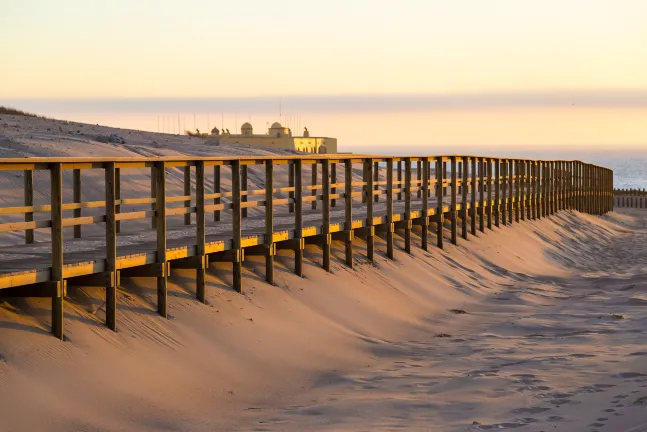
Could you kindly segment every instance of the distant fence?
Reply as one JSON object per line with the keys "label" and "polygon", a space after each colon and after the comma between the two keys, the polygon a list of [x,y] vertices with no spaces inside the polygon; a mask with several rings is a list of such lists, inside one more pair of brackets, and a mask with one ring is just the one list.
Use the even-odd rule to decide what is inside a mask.
{"label": "distant fence", "polygon": [[[407,157],[338,154],[331,155],[219,158],[176,157],[162,158],[48,158],[0,159],[0,171],[14,171],[13,178],[23,177],[21,204],[0,206],[0,217],[14,220],[0,224],[0,239],[4,244],[19,240],[21,244],[0,248],[0,297],[48,297],[52,299],[52,332],[63,339],[63,308],[67,285],[104,287],[106,291],[106,325],[116,330],[117,288],[122,277],[149,277],[157,279],[157,311],[167,317],[167,280],[172,268],[196,270],[196,299],[205,302],[205,273],[211,261],[232,263],[232,288],[242,293],[244,258],[255,255],[264,257],[266,281],[274,282],[274,257],[281,248],[294,253],[294,273],[303,274],[303,251],[307,243],[321,247],[323,269],[331,269],[331,242],[343,242],[344,264],[353,268],[353,242],[355,235],[365,239],[367,260],[373,261],[377,236],[384,240],[386,256],[393,260],[395,235],[401,236],[402,250],[411,253],[413,231],[420,237],[420,247],[427,251],[430,236],[441,249],[446,240],[457,245],[458,239],[506,225],[550,216],[563,209],[601,215],[613,209],[613,173],[610,169],[577,161],[551,161],[458,155]],[[82,171],[91,191],[92,201],[82,202]],[[47,173],[38,180],[47,182],[46,187],[35,187],[34,172]],[[125,191],[139,190],[142,197],[125,196]],[[172,219],[176,228],[166,223]]]}
{"label": "distant fence", "polygon": [[647,191],[644,189],[614,189],[614,203],[615,207],[622,208],[647,208]]}

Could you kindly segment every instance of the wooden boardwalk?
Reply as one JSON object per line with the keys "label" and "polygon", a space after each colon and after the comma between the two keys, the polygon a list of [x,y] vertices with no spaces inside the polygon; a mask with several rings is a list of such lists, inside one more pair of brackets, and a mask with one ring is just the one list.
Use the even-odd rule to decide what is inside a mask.
{"label": "wooden boardwalk", "polygon": [[[152,277],[157,279],[157,310],[162,316],[167,317],[167,279],[172,268],[196,269],[196,299],[205,302],[205,272],[210,262],[232,262],[234,290],[243,292],[242,264],[247,255],[265,256],[267,281],[273,284],[276,249],[294,250],[295,274],[303,274],[303,252],[306,242],[321,246],[324,270],[330,271],[330,242],[343,241],[346,265],[353,267],[353,240],[356,235],[366,240],[368,260],[374,259],[374,236],[385,237],[387,257],[394,259],[394,235],[403,235],[405,252],[411,253],[413,225],[421,227],[421,247],[427,251],[430,238],[441,249],[446,235],[452,243],[492,227],[545,217],[566,209],[601,215],[614,209],[612,170],[578,161],[550,161],[457,155],[416,157],[393,157],[369,155],[311,155],[287,157],[200,158],[59,158],[0,159],[0,169],[24,173],[24,206],[0,207],[0,215],[19,215],[23,221],[0,224],[0,234],[24,231],[24,244],[0,247],[0,297],[52,297],[52,333],[62,339],[64,335],[64,299],[68,284],[106,287],[106,324],[114,331],[117,323],[117,288],[122,277]],[[150,197],[121,199],[121,173],[128,169],[150,170]],[[103,201],[81,202],[81,170],[101,170]],[[48,205],[34,206],[34,171],[48,171],[51,191]],[[184,195],[171,197],[167,192],[167,171],[178,168],[184,172]],[[150,229],[131,234],[121,233],[121,222],[151,219]],[[72,202],[64,202],[63,171],[73,171]],[[258,166],[264,174],[260,189],[249,189],[249,169]],[[105,225],[105,235],[82,235],[81,225]],[[49,241],[35,242],[34,230],[50,230]],[[184,226],[168,227],[169,216],[184,216]],[[279,185],[276,174],[280,170],[286,171],[287,185]],[[74,227],[73,239],[63,238],[64,227]],[[121,211],[126,205],[148,207],[142,211]],[[100,210],[100,214],[83,216],[83,209]],[[34,219],[34,213],[48,214],[50,219]],[[229,192],[220,186],[230,180]],[[72,211],[74,217],[64,218],[64,212]]]}

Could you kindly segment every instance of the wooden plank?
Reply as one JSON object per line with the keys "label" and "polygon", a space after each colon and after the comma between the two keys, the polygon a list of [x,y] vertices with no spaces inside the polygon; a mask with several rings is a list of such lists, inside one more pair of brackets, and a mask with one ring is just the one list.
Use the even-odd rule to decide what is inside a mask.
{"label": "wooden plank", "polygon": [[[116,263],[117,259],[116,198],[116,170],[114,162],[108,162],[105,166],[105,200],[106,204],[105,227],[106,254],[105,265],[106,272],[113,273],[117,271]],[[111,330],[116,331],[117,290],[116,281],[112,279],[113,283],[106,284],[106,324]]]}
{"label": "wooden plank", "polygon": [[266,281],[270,284],[274,285],[274,256],[273,252],[274,248],[273,240],[274,236],[273,189],[274,185],[273,166],[273,161],[268,159],[265,163],[265,245],[267,249],[265,257],[266,261]]}
{"label": "wooden plank", "polygon": [[[165,162],[156,162],[153,174],[155,181],[156,205],[156,214],[155,218],[156,224],[156,228],[157,258],[156,263],[164,267],[167,265],[167,240],[166,236],[167,232],[166,209],[166,169]],[[165,273],[157,278],[157,309],[159,314],[164,318],[168,318],[168,275]]]}
{"label": "wooden plank", "polygon": [[[24,205],[27,207],[32,207],[34,204],[34,170],[23,170],[24,182]],[[25,243],[30,244],[34,243],[34,229],[26,229],[25,232]],[[24,217],[24,221],[28,223],[33,221],[33,212],[25,212]]]}
{"label": "wooden plank", "polygon": [[521,199],[522,195],[522,191],[521,191],[523,183],[522,180],[522,163],[519,159],[514,160],[515,180],[515,220],[517,223],[521,221],[522,206]]}
{"label": "wooden plank", "polygon": [[509,197],[508,172],[508,161],[505,159],[500,160],[501,180],[501,200],[500,209],[501,219],[501,223],[504,227],[507,223],[507,209]]}
{"label": "wooden plank", "polygon": [[[62,163],[58,162],[52,164],[50,168],[51,198],[50,204],[51,206],[51,280],[56,283],[63,284],[63,267],[64,263],[62,218]],[[64,340],[64,294],[60,286],[52,296],[52,333],[59,339]]]}

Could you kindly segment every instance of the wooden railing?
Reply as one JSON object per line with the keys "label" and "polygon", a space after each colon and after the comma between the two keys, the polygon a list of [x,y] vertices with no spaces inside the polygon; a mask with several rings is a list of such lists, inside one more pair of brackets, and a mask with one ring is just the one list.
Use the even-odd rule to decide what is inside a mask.
{"label": "wooden railing", "polygon": [[647,208],[647,191],[644,189],[614,189],[614,203],[615,207],[622,208]]}
{"label": "wooden railing", "polygon": [[[121,277],[153,277],[157,279],[157,312],[167,317],[167,281],[171,267],[196,269],[196,298],[205,302],[205,274],[210,262],[223,261],[233,264],[233,289],[242,293],[243,261],[247,255],[264,255],[267,282],[274,282],[274,257],[278,249],[294,250],[294,271],[300,276],[303,271],[303,252],[306,242],[321,246],[324,270],[331,270],[331,241],[338,240],[345,244],[345,265],[353,267],[353,240],[356,234],[366,241],[367,259],[374,260],[376,235],[385,238],[387,257],[394,259],[394,234],[402,235],[404,251],[411,254],[412,232],[415,226],[425,251],[431,234],[441,249],[446,238],[453,243],[489,229],[531,219],[540,219],[565,209],[600,215],[613,209],[613,173],[609,169],[577,161],[552,161],[456,155],[413,157],[394,157],[370,155],[310,155],[284,157],[196,158],[57,158],[0,159],[0,170],[17,172],[25,178],[22,204],[0,208],[0,238],[11,247],[1,248],[0,275],[0,296],[43,296],[52,298],[52,333],[63,338],[63,304],[68,284],[106,287],[106,324],[116,330],[117,290]],[[35,186],[34,173],[48,173],[50,196]],[[85,192],[94,200],[82,202],[82,173],[91,181]],[[35,204],[35,191],[46,198],[44,203]],[[135,189],[146,196],[124,197]],[[19,246],[16,233],[25,232]],[[176,176],[178,181],[169,183],[166,176]],[[71,196],[73,202],[64,202],[64,196]],[[50,253],[42,253],[45,244]]]}

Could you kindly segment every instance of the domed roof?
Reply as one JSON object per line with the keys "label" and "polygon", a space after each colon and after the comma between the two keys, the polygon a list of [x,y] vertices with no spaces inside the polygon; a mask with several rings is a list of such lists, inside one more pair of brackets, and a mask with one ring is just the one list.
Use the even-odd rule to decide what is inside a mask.
{"label": "domed roof", "polygon": [[281,129],[283,128],[281,124],[278,122],[274,122],[271,126],[272,129],[279,128],[277,129]]}
{"label": "domed roof", "polygon": [[249,122],[245,122],[241,127],[241,129],[251,129],[253,128],[251,124]]}

